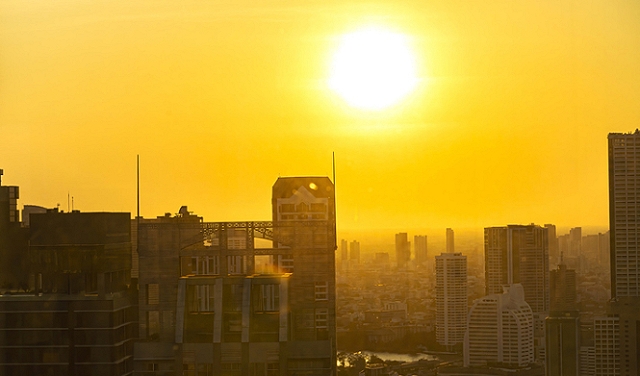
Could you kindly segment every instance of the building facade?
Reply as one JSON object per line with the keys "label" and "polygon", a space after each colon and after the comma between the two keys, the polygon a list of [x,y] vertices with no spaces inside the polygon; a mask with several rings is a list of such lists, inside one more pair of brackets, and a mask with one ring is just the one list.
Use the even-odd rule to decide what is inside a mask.
{"label": "building facade", "polygon": [[467,282],[467,257],[459,253],[444,253],[435,257],[436,271],[436,338],[439,343],[450,348],[464,341],[464,337],[466,330],[468,307]]}
{"label": "building facade", "polygon": [[579,317],[577,311],[572,312],[556,313],[546,318],[545,322],[546,336],[546,359],[545,363],[547,376],[578,376],[582,375],[579,368],[580,362],[580,332]]}
{"label": "building facade", "polygon": [[140,284],[140,332],[143,339],[136,344],[136,373],[143,375],[318,375],[334,375],[336,366],[335,317],[335,208],[333,183],[326,177],[306,177],[302,178],[279,178],[273,186],[272,201],[272,221],[256,222],[206,222],[183,207],[177,215],[141,220],[139,230]]}
{"label": "building facade", "polygon": [[485,274],[486,294],[492,294],[501,293],[503,286],[508,286],[517,283],[521,284],[524,290],[525,298],[534,313],[547,313],[549,309],[549,274],[548,239],[547,228],[542,227],[533,225],[511,225],[503,227],[493,227],[485,228],[484,233],[485,261]]}
{"label": "building facade", "polygon": [[406,269],[409,263],[411,255],[410,248],[410,244],[407,233],[399,233],[395,235],[396,264],[399,269]]}
{"label": "building facade", "polygon": [[504,288],[503,294],[491,294],[475,301],[468,314],[467,327],[464,342],[464,367],[470,367],[490,365],[498,365],[517,367],[524,367],[534,362],[533,314],[530,307],[524,299],[524,289],[519,283]]}

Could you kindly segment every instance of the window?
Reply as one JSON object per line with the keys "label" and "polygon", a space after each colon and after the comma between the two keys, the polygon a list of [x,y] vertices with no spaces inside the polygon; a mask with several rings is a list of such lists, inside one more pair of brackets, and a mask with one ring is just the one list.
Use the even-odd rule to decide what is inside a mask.
{"label": "window", "polygon": [[263,285],[253,285],[253,303],[255,312],[275,312],[279,311],[279,285],[275,284],[267,284]]}
{"label": "window", "polygon": [[155,305],[159,304],[159,285],[157,284],[147,284],[147,304],[150,305]]}
{"label": "window", "polygon": [[196,290],[197,310],[200,312],[214,312],[214,298],[213,289],[211,285],[196,285]]}
{"label": "window", "polygon": [[195,256],[191,258],[191,274],[202,275],[215,275],[219,274],[219,256],[215,255],[216,256]]}
{"label": "window", "polygon": [[315,282],[315,300],[318,301],[324,301],[328,300],[328,283],[329,282],[326,281],[322,282]]}
{"label": "window", "polygon": [[227,274],[246,274],[246,267],[245,256],[227,256]]}

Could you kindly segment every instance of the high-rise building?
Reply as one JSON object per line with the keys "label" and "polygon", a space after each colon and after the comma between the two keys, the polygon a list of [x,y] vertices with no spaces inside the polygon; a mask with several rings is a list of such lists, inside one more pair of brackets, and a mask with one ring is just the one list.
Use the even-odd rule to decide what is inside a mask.
{"label": "high-rise building", "polygon": [[435,257],[436,271],[436,336],[438,343],[449,348],[463,342],[466,329],[467,312],[468,308],[467,281],[467,257],[459,253],[444,253]]}
{"label": "high-rise building", "polygon": [[556,226],[552,224],[545,224],[544,227],[547,228],[548,235],[549,249],[549,259],[551,265],[555,265],[559,263],[558,239],[557,238]]}
{"label": "high-rise building", "polygon": [[453,253],[455,252],[454,241],[454,233],[453,229],[447,227],[446,232],[446,252],[449,253]]}
{"label": "high-rise building", "polygon": [[407,267],[410,260],[411,253],[410,252],[410,243],[408,239],[407,233],[399,233],[395,235],[396,262],[398,269],[403,269]]}
{"label": "high-rise building", "polygon": [[576,275],[575,270],[569,269],[562,262],[558,267],[550,272],[550,311],[554,312],[567,311],[577,311]]}
{"label": "high-rise building", "polygon": [[183,207],[177,215],[141,220],[139,229],[140,285],[140,333],[142,340],[136,343],[135,371],[147,375],[168,373],[177,370],[189,375],[334,375],[336,366],[335,259],[336,248],[334,186],[327,177],[292,177],[278,179],[272,189],[272,220],[260,222],[206,222]]}
{"label": "high-rise building", "polygon": [[546,318],[545,322],[546,336],[546,376],[577,376],[581,375],[579,367],[580,362],[579,319],[577,311],[554,314]]}
{"label": "high-rise building", "polygon": [[503,287],[516,283],[521,284],[524,290],[525,298],[534,313],[543,313],[549,311],[549,269],[547,229],[536,225],[509,225],[505,227],[490,227],[484,229],[485,255],[485,274],[486,294],[493,294],[500,293]]}
{"label": "high-rise building", "polygon": [[609,206],[610,218],[611,286],[613,299],[624,297],[640,297],[640,217],[638,213],[638,202],[640,202],[640,187],[636,184],[640,176],[640,170],[636,170],[640,162],[640,131],[637,130],[633,133],[622,134],[614,133],[608,135]]}
{"label": "high-rise building", "polygon": [[349,259],[349,254],[348,241],[342,238],[340,247],[341,261],[345,262],[346,261]]}
{"label": "high-rise building", "polygon": [[54,209],[46,213],[32,214],[30,220],[29,252],[23,255],[28,261],[29,293],[6,293],[0,296],[0,361],[0,375],[106,375],[110,376],[131,375],[133,371],[133,343],[137,335],[136,289],[131,284],[130,274],[131,264],[130,213],[62,213]]}
{"label": "high-rise building", "polygon": [[360,262],[360,255],[361,257],[360,250],[360,244],[359,242],[354,240],[350,244],[350,259],[353,264],[358,265]]}
{"label": "high-rise building", "polygon": [[534,356],[533,315],[531,309],[524,299],[524,289],[519,283],[504,288],[503,294],[491,294],[475,301],[468,315],[467,330],[464,341],[464,367],[481,366],[493,363],[514,367],[524,367],[534,362]]}
{"label": "high-rise building", "polygon": [[614,376],[621,375],[620,331],[620,325],[618,316],[610,315],[612,316],[594,318],[594,341],[595,375],[600,376]]}
{"label": "high-rise building", "polygon": [[422,236],[418,235],[414,237],[414,252],[416,265],[422,267],[426,266],[428,260],[427,251],[427,236]]}

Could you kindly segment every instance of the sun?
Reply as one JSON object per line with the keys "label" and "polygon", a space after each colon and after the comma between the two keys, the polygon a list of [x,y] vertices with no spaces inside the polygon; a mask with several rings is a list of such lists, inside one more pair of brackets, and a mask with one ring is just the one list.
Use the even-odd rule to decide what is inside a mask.
{"label": "sun", "polygon": [[332,60],[330,76],[328,83],[330,88],[343,98],[350,106],[365,110],[381,110],[389,107],[399,102],[414,90],[418,82],[414,57],[407,41],[406,36],[376,27],[368,27],[343,36],[340,44]]}

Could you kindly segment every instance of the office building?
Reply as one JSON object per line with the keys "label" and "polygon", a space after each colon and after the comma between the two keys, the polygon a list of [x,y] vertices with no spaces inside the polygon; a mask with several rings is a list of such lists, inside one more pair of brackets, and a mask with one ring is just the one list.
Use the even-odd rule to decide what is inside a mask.
{"label": "office building", "polygon": [[183,207],[175,217],[170,215],[140,221],[139,235],[140,279],[140,334],[143,338],[135,347],[137,373],[149,375],[180,371],[190,375],[330,375],[335,373],[336,362],[335,263],[335,208],[333,183],[326,177],[278,178],[272,189],[272,220],[247,222],[206,222]]}
{"label": "office building", "polygon": [[576,275],[575,270],[567,269],[567,267],[564,263],[560,263],[556,269],[550,271],[550,311],[554,312],[569,311],[577,311]]}
{"label": "office building", "polygon": [[351,263],[355,265],[359,265],[360,261],[360,244],[359,242],[354,240],[350,244],[350,257]]}
{"label": "office building", "polygon": [[455,252],[454,241],[454,233],[453,229],[447,227],[446,232],[446,252],[449,253],[453,253]]}
{"label": "office building", "polygon": [[427,236],[422,236],[416,235],[418,236],[414,236],[414,250],[415,260],[416,266],[421,267],[425,267],[427,263],[428,259],[427,252]]}
{"label": "office building", "polygon": [[620,324],[618,316],[610,315],[612,316],[594,318],[594,355],[595,375],[600,376],[614,376],[621,375],[620,331]]}
{"label": "office building", "polygon": [[27,258],[29,286],[28,292],[5,292],[0,298],[0,365],[0,375],[131,375],[133,371],[133,343],[137,335],[137,298],[130,279],[131,255],[129,213],[62,213],[53,209],[45,213],[31,214],[29,232],[29,252],[22,255]]}
{"label": "office building", "polygon": [[580,330],[579,319],[577,311],[571,312],[555,313],[545,319],[546,338],[546,376],[581,376],[579,367],[580,363]]}
{"label": "office building", "polygon": [[558,248],[558,241],[557,237],[556,226],[552,224],[545,224],[544,227],[547,228],[549,247],[549,255],[550,265],[554,266],[559,263],[560,256]]}
{"label": "office building", "polygon": [[435,260],[436,268],[436,340],[442,345],[446,346],[450,349],[454,346],[463,342],[466,329],[467,312],[468,308],[467,285],[467,257],[459,253],[443,253],[439,256],[436,256]]}
{"label": "office building", "polygon": [[407,233],[399,233],[395,235],[396,262],[398,269],[406,269],[410,260],[411,253],[410,250],[410,243],[408,240]]}
{"label": "office building", "polygon": [[521,284],[524,290],[525,299],[534,313],[544,313],[549,311],[549,269],[547,229],[536,225],[509,225],[505,227],[490,227],[484,229],[485,255],[485,274],[486,294],[493,294],[500,293],[503,287],[517,283]]}
{"label": "office building", "polygon": [[344,262],[346,262],[349,258],[349,254],[348,241],[344,239],[342,239],[340,245],[340,252],[341,256],[340,260]]}
{"label": "office building", "polygon": [[3,170],[0,169],[0,258],[3,260],[0,264],[0,289],[12,289],[22,287],[23,289],[27,287],[26,270],[26,261],[24,256],[27,252],[28,237],[28,233],[26,229],[22,228],[17,207],[19,196],[19,186],[3,186],[2,183]]}
{"label": "office building", "polygon": [[492,365],[498,364],[511,367],[525,367],[534,362],[534,356],[533,315],[531,309],[524,299],[524,290],[521,284],[515,284],[504,288],[503,294],[491,294],[475,301],[469,312],[464,342],[464,367]]}

